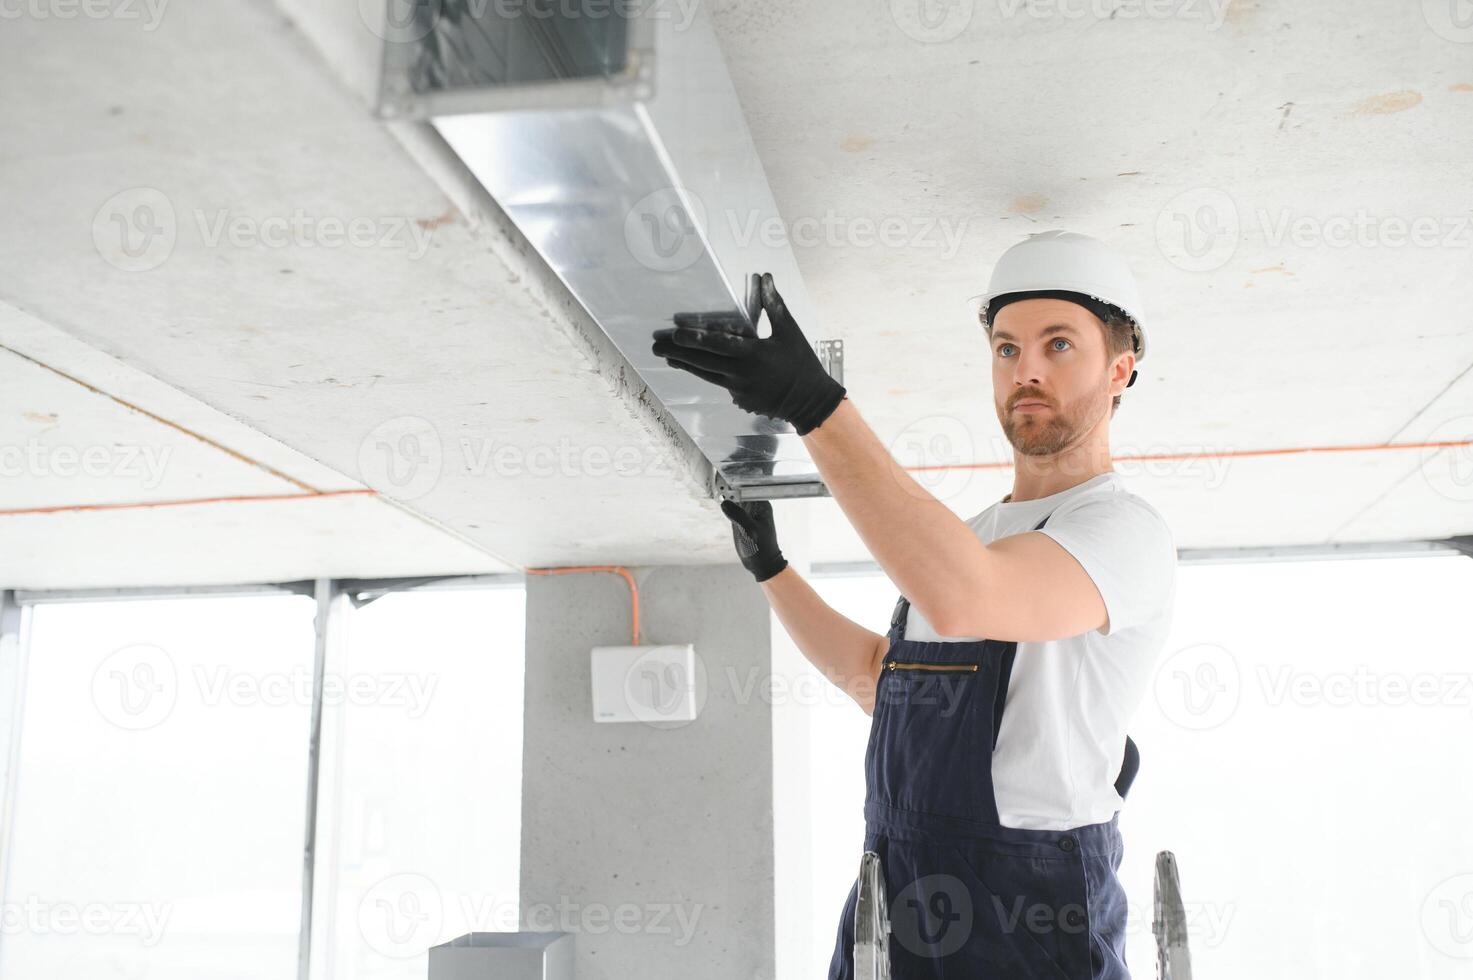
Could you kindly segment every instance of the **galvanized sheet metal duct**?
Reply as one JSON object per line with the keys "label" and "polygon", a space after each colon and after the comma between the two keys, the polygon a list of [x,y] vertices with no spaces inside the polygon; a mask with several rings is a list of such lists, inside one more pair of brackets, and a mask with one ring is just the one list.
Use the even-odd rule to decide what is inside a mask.
{"label": "galvanized sheet metal duct", "polygon": [[[769,234],[780,218],[704,6],[691,0],[607,0],[390,0],[380,113],[427,118],[587,310],[708,460],[710,488],[742,500],[826,494],[803,444],[790,425],[748,414],[732,405],[726,391],[666,365],[650,353],[651,334],[679,311],[750,311],[749,276],[770,271],[809,339],[824,336],[785,236]],[[843,378],[837,341],[818,344],[834,376]]]}

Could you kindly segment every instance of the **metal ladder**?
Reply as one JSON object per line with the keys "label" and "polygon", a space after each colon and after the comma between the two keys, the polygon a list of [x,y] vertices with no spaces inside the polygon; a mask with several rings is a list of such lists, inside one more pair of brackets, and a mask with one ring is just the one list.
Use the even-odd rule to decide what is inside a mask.
{"label": "metal ladder", "polygon": [[1191,980],[1192,974],[1188,945],[1187,923],[1176,860],[1172,852],[1163,850],[1156,855],[1155,868],[1153,932],[1156,940],[1158,956],[1157,969],[1157,980]]}

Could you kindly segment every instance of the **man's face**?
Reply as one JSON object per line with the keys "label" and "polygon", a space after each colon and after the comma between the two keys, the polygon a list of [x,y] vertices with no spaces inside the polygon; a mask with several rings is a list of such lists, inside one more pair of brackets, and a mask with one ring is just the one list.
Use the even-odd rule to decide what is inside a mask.
{"label": "man's face", "polygon": [[1046,298],[1012,301],[998,312],[991,336],[995,406],[1005,434],[1018,453],[1033,456],[1054,456],[1079,443],[1110,411],[1112,398],[1110,373],[1106,370],[1104,330],[1100,320],[1083,307],[1065,300]]}

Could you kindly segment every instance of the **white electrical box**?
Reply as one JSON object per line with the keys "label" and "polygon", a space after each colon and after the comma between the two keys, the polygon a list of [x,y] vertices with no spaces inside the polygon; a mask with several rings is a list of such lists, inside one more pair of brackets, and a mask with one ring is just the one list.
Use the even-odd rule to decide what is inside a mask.
{"label": "white electrical box", "polygon": [[695,658],[693,644],[654,646],[613,646],[592,648],[591,661],[593,716],[596,722],[689,722],[696,718],[698,711],[696,691]]}

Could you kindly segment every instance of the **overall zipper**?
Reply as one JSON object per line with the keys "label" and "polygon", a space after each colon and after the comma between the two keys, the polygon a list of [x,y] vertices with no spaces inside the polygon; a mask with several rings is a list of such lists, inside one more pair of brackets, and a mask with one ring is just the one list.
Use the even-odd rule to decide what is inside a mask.
{"label": "overall zipper", "polygon": [[885,668],[890,671],[901,670],[922,670],[944,672],[978,672],[979,666],[975,664],[946,665],[890,661],[885,664]]}

